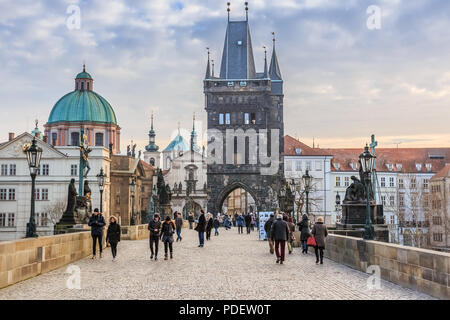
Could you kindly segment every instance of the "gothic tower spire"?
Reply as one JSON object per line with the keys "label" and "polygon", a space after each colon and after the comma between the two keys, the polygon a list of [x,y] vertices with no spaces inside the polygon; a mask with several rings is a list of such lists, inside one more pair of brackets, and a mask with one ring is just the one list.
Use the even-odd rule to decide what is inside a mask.
{"label": "gothic tower spire", "polygon": [[207,66],[206,70],[205,79],[211,79],[210,62],[210,52],[208,47],[205,49],[207,49],[207,53],[208,57],[207,62]]}
{"label": "gothic tower spire", "polygon": [[153,112],[152,111],[151,120],[151,129],[149,132],[149,143],[145,148],[146,150],[150,152],[154,152],[158,151],[159,148],[160,147],[155,144],[155,138],[156,134],[155,134],[153,122],[154,118]]}

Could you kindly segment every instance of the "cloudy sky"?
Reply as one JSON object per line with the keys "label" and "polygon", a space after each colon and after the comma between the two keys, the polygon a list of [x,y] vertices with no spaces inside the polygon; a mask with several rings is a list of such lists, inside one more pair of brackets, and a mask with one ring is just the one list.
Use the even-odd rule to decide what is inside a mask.
{"label": "cloudy sky", "polygon": [[[263,45],[271,46],[271,31],[276,33],[279,62],[285,85],[285,132],[311,145],[313,137],[320,147],[361,147],[374,132],[381,147],[450,146],[450,2],[446,0],[249,0],[249,17],[257,71],[263,68]],[[7,132],[19,133],[32,130],[34,119],[39,119],[41,126],[46,121],[53,105],[60,97],[74,88],[74,77],[82,68],[83,60],[94,79],[94,89],[111,103],[122,128],[122,153],[133,139],[141,149],[147,142],[151,111],[155,113],[157,141],[161,148],[166,146],[177,127],[177,121],[188,130],[194,111],[199,120],[206,120],[202,84],[206,63],[206,47],[210,47],[218,71],[226,26],[226,1],[212,0],[94,0],[84,1],[0,0],[0,141],[7,139]],[[381,8],[381,29],[369,30],[367,9],[371,4]],[[71,14],[66,11],[72,3],[80,8],[81,24],[79,29],[68,29],[67,24]],[[231,19],[244,19],[244,1],[231,1]]]}

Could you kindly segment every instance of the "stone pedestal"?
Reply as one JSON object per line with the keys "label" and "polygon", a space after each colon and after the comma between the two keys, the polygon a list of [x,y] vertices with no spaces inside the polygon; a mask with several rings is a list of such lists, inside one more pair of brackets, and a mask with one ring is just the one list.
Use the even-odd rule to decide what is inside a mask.
{"label": "stone pedestal", "polygon": [[68,233],[74,231],[69,231],[69,229],[73,229],[75,225],[87,224],[89,220],[89,216],[91,211],[91,203],[90,199],[88,200],[84,197],[77,196],[76,205],[75,209],[72,211],[65,211],[62,217],[59,222],[55,226],[55,234]]}
{"label": "stone pedestal", "polygon": [[160,211],[161,219],[162,221],[168,214],[172,219],[172,213],[171,204],[163,204],[165,205],[160,205],[161,213]]}
{"label": "stone pedestal", "polygon": [[[348,229],[355,228],[364,227],[366,222],[366,203],[346,204],[344,203],[342,206],[342,215],[341,222],[336,224],[337,229]],[[384,224],[383,210],[383,206],[372,203],[370,205],[370,211],[371,221],[373,225]]]}

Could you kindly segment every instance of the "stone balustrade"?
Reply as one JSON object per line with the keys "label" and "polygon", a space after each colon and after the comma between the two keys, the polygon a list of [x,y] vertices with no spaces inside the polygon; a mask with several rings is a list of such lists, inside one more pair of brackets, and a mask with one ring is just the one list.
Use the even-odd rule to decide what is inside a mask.
{"label": "stone balustrade", "polygon": [[368,266],[373,265],[380,267],[381,278],[404,287],[419,291],[441,299],[450,299],[450,254],[442,252],[375,241],[364,241],[364,239],[340,235],[330,234],[326,240],[326,245],[325,256],[332,260],[352,268],[366,273]]}
{"label": "stone balustrade", "polygon": [[30,238],[12,241],[0,242],[0,288],[5,287],[49,271],[53,270],[83,258],[92,253],[92,239],[89,231],[73,233],[35,238]]}

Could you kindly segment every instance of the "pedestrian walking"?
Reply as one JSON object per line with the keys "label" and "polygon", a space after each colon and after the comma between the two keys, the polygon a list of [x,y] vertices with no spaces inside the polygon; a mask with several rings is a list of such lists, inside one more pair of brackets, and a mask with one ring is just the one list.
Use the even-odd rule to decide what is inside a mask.
{"label": "pedestrian walking", "polygon": [[318,217],[317,221],[313,227],[312,232],[311,232],[314,237],[316,242],[316,246],[314,247],[315,251],[316,259],[316,264],[319,264],[319,257],[320,259],[320,264],[323,264],[323,251],[325,248],[325,240],[328,234],[327,228],[323,223],[323,217]]}
{"label": "pedestrian walking", "polygon": [[96,259],[96,245],[98,241],[99,249],[99,257],[102,258],[102,249],[103,231],[104,227],[106,224],[105,220],[102,214],[100,213],[98,208],[95,208],[93,213],[89,220],[88,224],[91,228],[91,236],[93,240],[93,254],[92,259]]}
{"label": "pedestrian walking", "polygon": [[170,251],[170,259],[174,258],[173,257],[173,237],[174,231],[176,227],[174,223],[170,218],[170,216],[166,216],[165,220],[162,224],[161,229],[161,236],[160,234],[161,239],[164,244],[164,248],[165,256],[164,260],[168,260],[168,251]]}
{"label": "pedestrian walking", "polygon": [[238,232],[239,234],[243,234],[243,229],[245,221],[244,220],[244,216],[243,218],[242,214],[239,214],[236,219],[236,223],[238,228]]}
{"label": "pedestrian walking", "polygon": [[301,233],[300,236],[301,243],[302,249],[302,254],[307,254],[308,252],[308,248],[307,241],[308,239],[311,235],[309,227],[309,220],[307,215],[303,213],[302,220],[297,224]]}
{"label": "pedestrian walking", "polygon": [[289,254],[292,254],[293,250],[293,246],[295,239],[294,233],[295,231],[295,223],[294,225],[293,220],[291,217],[287,217],[287,222],[289,230],[289,236],[287,244],[288,244],[288,250]]}
{"label": "pedestrian walking", "polygon": [[230,219],[228,215],[225,215],[224,218],[224,225],[226,232],[229,229],[231,229],[231,224]]}
{"label": "pedestrian walking", "polygon": [[215,230],[214,236],[218,236],[219,235],[219,231],[218,230],[220,225],[220,221],[219,221],[218,217],[216,217],[213,222],[213,226]]}
{"label": "pedestrian walking", "polygon": [[191,229],[193,229],[194,217],[192,212],[190,212],[188,218],[189,225],[189,229],[193,230]]}
{"label": "pedestrian walking", "polygon": [[250,234],[251,224],[251,218],[250,214],[245,214],[245,222],[247,234]]}
{"label": "pedestrian walking", "polygon": [[255,225],[255,217],[253,213],[250,213],[251,219],[251,231],[254,231]]}
{"label": "pedestrian walking", "polygon": [[284,264],[285,256],[285,250],[286,242],[288,239],[289,233],[289,229],[286,221],[282,220],[282,215],[278,213],[276,221],[273,222],[271,229],[271,234],[272,238],[275,242],[275,251],[277,258],[276,263]]}
{"label": "pedestrian walking", "polygon": [[109,225],[107,231],[106,242],[110,244],[111,248],[111,252],[113,257],[113,261],[117,260],[116,259],[118,242],[120,242],[121,228],[119,224],[118,225],[117,220],[115,216],[111,216],[109,219]]}
{"label": "pedestrian walking", "polygon": [[206,220],[204,211],[201,208],[201,215],[199,216],[197,225],[195,228],[195,229],[198,233],[199,241],[199,246],[197,247],[203,247],[204,245],[204,236],[206,228]]}
{"label": "pedestrian walking", "polygon": [[160,233],[161,229],[161,224],[159,214],[155,213],[153,220],[150,221],[148,225],[148,230],[150,231],[149,240],[150,247],[151,253],[150,259],[154,258],[156,262],[157,259]]}
{"label": "pedestrian walking", "polygon": [[233,226],[236,227],[237,225],[237,220],[239,215],[238,214],[236,210],[232,218]]}
{"label": "pedestrian walking", "polygon": [[210,240],[211,233],[213,226],[213,219],[211,213],[208,213],[207,216],[208,216],[207,220],[206,229],[206,239],[207,241]]}
{"label": "pedestrian walking", "polygon": [[271,228],[274,221],[274,215],[275,214],[271,213],[269,218],[266,222],[264,226],[264,231],[265,229],[267,240],[268,238],[270,253],[273,254],[274,254],[274,243],[271,234]]}
{"label": "pedestrian walking", "polygon": [[180,243],[182,239],[181,235],[181,232],[183,224],[183,220],[180,212],[176,212],[175,215],[175,221],[177,237],[176,241],[180,241]]}

